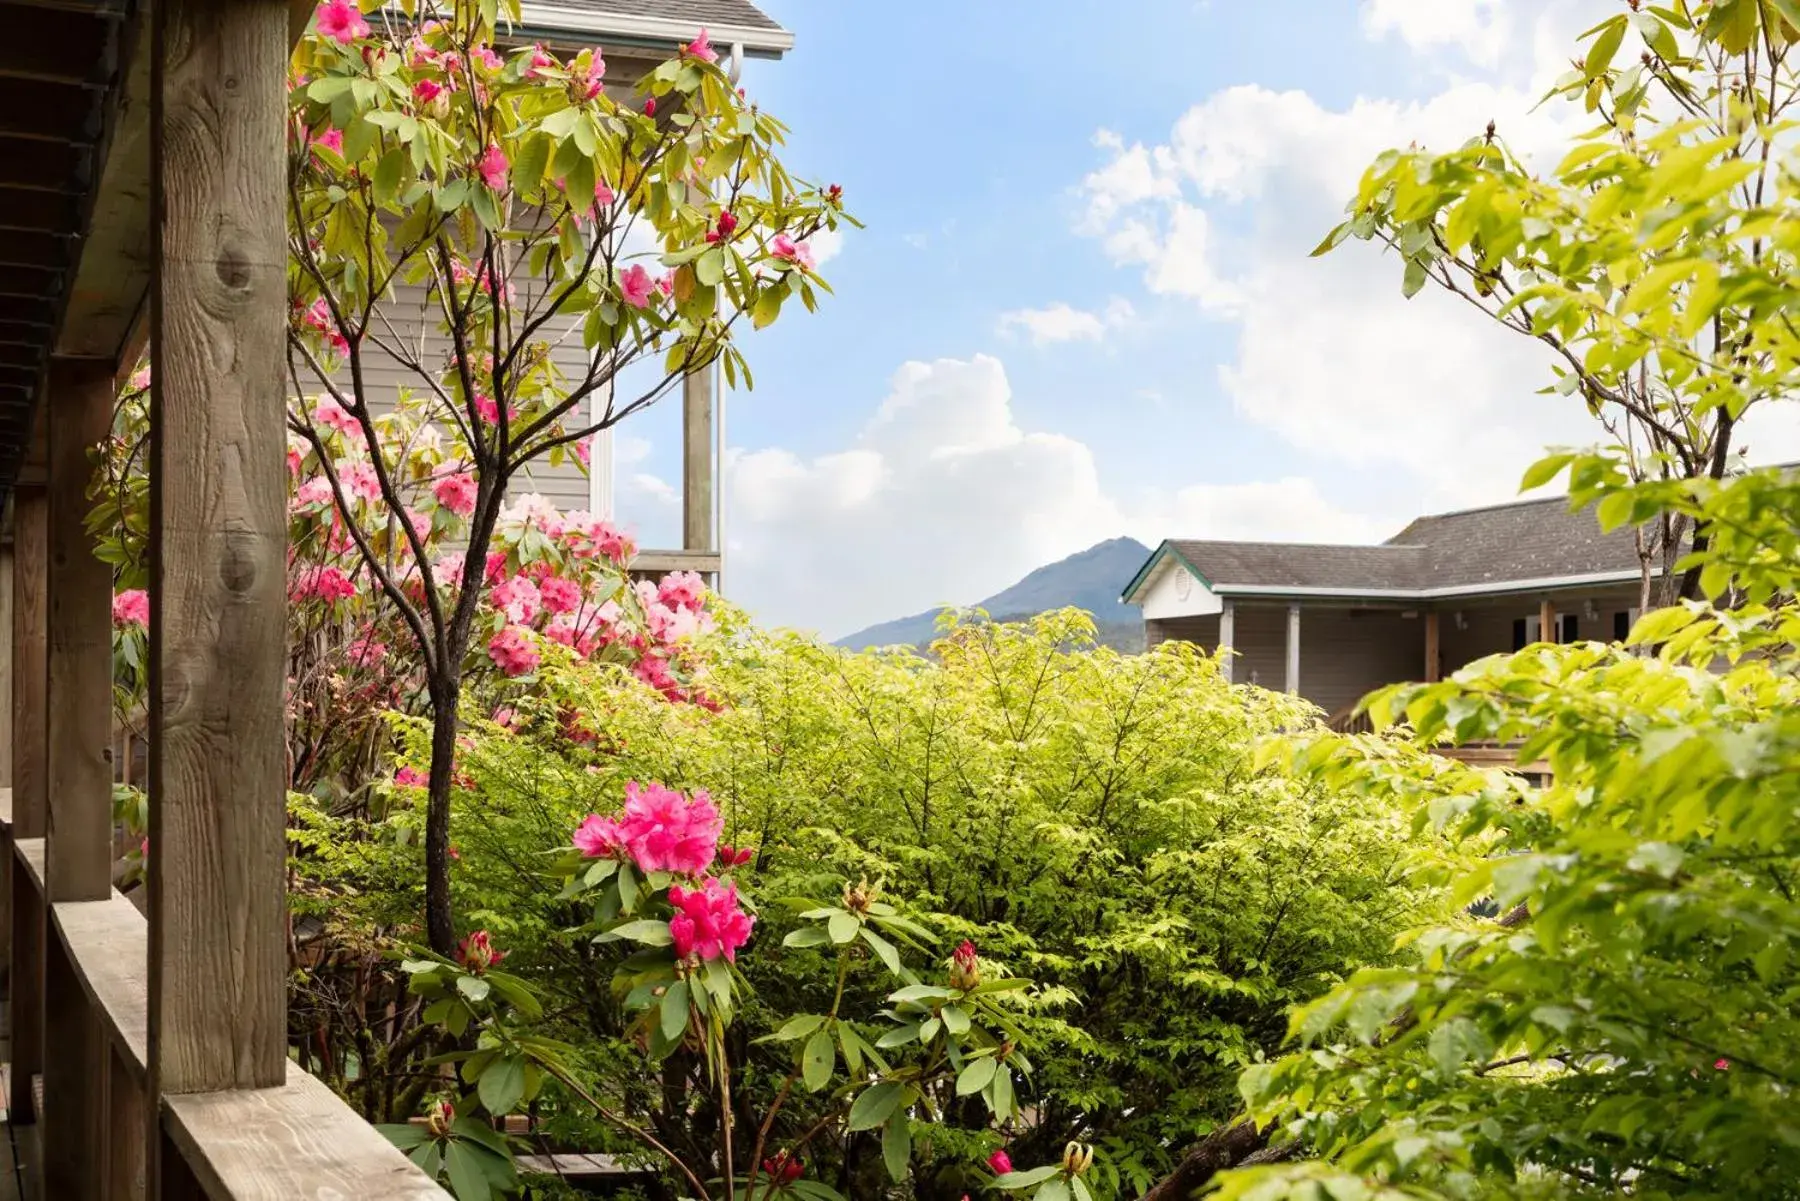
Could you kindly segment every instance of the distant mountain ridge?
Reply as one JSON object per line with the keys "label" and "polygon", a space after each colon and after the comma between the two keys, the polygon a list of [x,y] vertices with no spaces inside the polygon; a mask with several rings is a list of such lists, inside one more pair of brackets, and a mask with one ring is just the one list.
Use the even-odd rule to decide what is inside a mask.
{"label": "distant mountain ridge", "polygon": [[[1072,605],[1093,614],[1103,643],[1125,649],[1142,649],[1141,616],[1136,608],[1120,603],[1120,593],[1150,554],[1149,548],[1129,537],[1119,537],[1101,543],[1056,562],[1035,569],[1015,584],[973,605],[998,620],[1013,620]],[[922,645],[934,639],[939,608],[880,623],[836,640],[836,645],[856,650],[873,646]]]}

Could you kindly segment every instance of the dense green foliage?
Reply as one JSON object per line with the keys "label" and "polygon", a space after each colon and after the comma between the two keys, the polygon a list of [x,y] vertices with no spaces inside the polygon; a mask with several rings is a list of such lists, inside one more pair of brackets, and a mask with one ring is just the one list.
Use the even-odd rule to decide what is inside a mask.
{"label": "dense green foliage", "polygon": [[[708,687],[727,702],[721,713],[664,704],[615,669],[567,660],[546,667],[533,688],[495,698],[509,727],[475,722],[459,759],[457,905],[512,955],[507,967],[541,989],[554,1034],[572,1045],[587,1077],[696,1159],[708,1156],[707,1086],[694,1061],[677,1058],[649,1077],[623,1038],[627,1018],[608,986],[621,956],[576,930],[581,913],[546,880],[545,848],[564,845],[584,813],[611,811],[628,779],[711,790],[728,816],[724,842],[757,849],[743,875],[759,897],[824,896],[865,880],[947,940],[973,940],[991,969],[1037,980],[1016,1020],[1034,1072],[1019,1084],[1024,1112],[992,1133],[984,1110],[954,1103],[914,1150],[916,1195],[956,1197],[982,1183],[981,1159],[1004,1142],[1016,1165],[1055,1162],[1071,1139],[1097,1147],[1087,1184],[1100,1196],[1135,1196],[1165,1169],[1170,1151],[1232,1114],[1237,1070],[1279,1045],[1289,1005],[1317,996],[1355,965],[1388,959],[1396,931],[1429,913],[1406,876],[1417,848],[1394,808],[1252,762],[1259,738],[1313,720],[1303,701],[1225,684],[1214,662],[1184,643],[1131,658],[1091,646],[1087,619],[1067,611],[1023,625],[981,624],[949,629],[934,660],[903,652],[850,654],[798,637],[740,630],[721,637]],[[765,904],[755,938],[738,961],[750,988],[731,1046],[750,1115],[780,1087],[790,1052],[749,1042],[791,1014],[824,1012],[833,1002],[833,956],[780,945],[796,918]],[[387,882],[416,879],[404,863],[356,864],[354,851],[339,860],[359,887],[322,908],[347,937],[412,912]],[[850,1196],[880,1196],[884,1177],[873,1144],[853,1137],[812,1154]],[[848,979],[846,1012],[867,1012],[889,987],[881,964],[864,958]],[[824,1098],[791,1099],[772,1136],[790,1139],[823,1114]],[[548,1117],[553,1127],[598,1142],[610,1138],[571,1108]],[[367,848],[315,815],[314,843]],[[389,821],[404,829],[417,821],[404,803]]]}

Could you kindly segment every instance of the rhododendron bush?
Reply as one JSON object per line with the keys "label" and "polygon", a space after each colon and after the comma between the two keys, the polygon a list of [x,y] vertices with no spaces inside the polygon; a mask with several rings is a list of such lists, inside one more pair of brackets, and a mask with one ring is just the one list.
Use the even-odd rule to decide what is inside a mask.
{"label": "rhododendron bush", "polygon": [[[617,612],[581,576],[595,561],[623,562],[607,530],[519,509],[514,485],[529,463],[583,458],[593,434],[658,401],[692,372],[715,364],[733,384],[750,378],[732,336],[740,321],[766,327],[791,299],[811,308],[824,288],[806,239],[843,221],[838,191],[798,183],[776,158],[784,127],[735,90],[704,34],[640,82],[611,80],[599,49],[563,53],[510,35],[518,4],[412,5],[362,13],[345,0],[323,4],[294,56],[290,131],[290,372],[299,402],[290,411],[302,500],[319,518],[328,551],[354,559],[369,590],[381,596],[421,673],[435,724],[424,833],[427,938],[440,955],[456,942],[449,881],[451,796],[464,674],[477,654],[513,678],[533,673],[546,638],[586,653],[618,641]],[[645,636],[663,646],[696,627],[698,604],[669,595],[644,606]],[[686,690],[678,664],[654,649],[633,648],[641,675],[671,697]],[[346,600],[344,581],[328,565],[296,582],[301,602]],[[455,541],[447,557],[431,543],[440,534]]]}
{"label": "rhododendron bush", "polygon": [[[1234,1113],[1238,1068],[1279,1047],[1289,1004],[1311,998],[1363,962],[1384,962],[1398,928],[1429,910],[1404,873],[1421,851],[1392,809],[1254,765],[1255,742],[1310,715],[1302,701],[1225,684],[1214,662],[1184,644],[1133,657],[1093,648],[1086,618],[1059,613],[1023,626],[966,624],[950,630],[936,657],[842,650],[740,627],[711,650],[706,680],[719,709],[661,703],[618,670],[548,647],[534,688],[465,732],[454,883],[459,911],[485,928],[548,1017],[523,1024],[512,1009],[491,1019],[561,1048],[533,1103],[540,1127],[567,1145],[606,1150],[674,1171],[639,1135],[602,1119],[556,1072],[710,1180],[724,1171],[719,1080],[730,1083],[736,1174],[767,1121],[757,1186],[827,1187],[847,1197],[959,1197],[993,1186],[1052,1196],[1136,1197],[1184,1142]],[[997,1013],[969,1021],[1014,1048],[1006,1057],[967,1049],[954,995],[1019,977],[1038,985],[991,994]],[[365,866],[351,865],[361,889],[338,899],[326,920],[352,927],[396,905]],[[448,955],[420,974],[447,1007],[460,969]],[[877,1082],[896,1107],[867,1128],[851,1114]],[[430,729],[415,718],[401,722],[408,768],[425,760]]]}

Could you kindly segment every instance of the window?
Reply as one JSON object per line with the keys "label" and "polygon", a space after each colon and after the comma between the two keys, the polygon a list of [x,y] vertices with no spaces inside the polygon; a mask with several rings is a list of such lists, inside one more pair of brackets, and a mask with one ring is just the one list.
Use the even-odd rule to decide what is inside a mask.
{"label": "window", "polygon": [[1616,611],[1613,615],[1613,637],[1615,641],[1623,641],[1628,637],[1631,627],[1635,625],[1640,615],[1640,610],[1634,607],[1623,611]]}

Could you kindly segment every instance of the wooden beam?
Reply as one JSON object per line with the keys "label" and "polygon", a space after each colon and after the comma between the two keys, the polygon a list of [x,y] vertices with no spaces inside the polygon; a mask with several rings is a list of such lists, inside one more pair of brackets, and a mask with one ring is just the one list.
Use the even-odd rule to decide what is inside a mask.
{"label": "wooden beam", "polygon": [[[86,523],[93,452],[110,433],[113,395],[110,363],[97,360],[52,360],[44,416],[49,442],[48,743],[47,903],[101,901],[111,896],[112,830],[111,716],[112,712],[111,567],[96,557]],[[101,1196],[103,1157],[94,1152],[107,1142],[105,1092],[108,1059],[106,1039],[85,999],[67,948],[57,939],[46,939],[45,1044],[54,1049],[44,1063],[46,1108],[41,1142],[47,1195],[76,1198]]]}
{"label": "wooden beam", "polygon": [[20,486],[13,491],[14,562],[12,720],[14,761],[13,787],[16,837],[41,838],[46,828],[47,766],[46,696],[47,662],[48,499],[42,488]]}
{"label": "wooden beam", "polygon": [[[0,695],[10,702],[12,695],[13,665],[12,642],[13,616],[13,550],[9,533],[8,540],[0,549]],[[10,791],[13,775],[13,762],[12,758],[13,732],[11,720],[0,721],[0,783]],[[4,931],[0,929],[0,939],[4,939]],[[0,904],[5,900],[0,895]]]}
{"label": "wooden beam", "polygon": [[1424,683],[1435,683],[1440,680],[1442,667],[1440,643],[1440,618],[1437,610],[1426,610],[1423,615],[1424,625]]}
{"label": "wooden beam", "polygon": [[1235,639],[1235,611],[1234,602],[1228,599],[1223,601],[1219,619],[1218,651],[1222,652],[1221,665],[1223,678],[1228,683],[1232,682]]}
{"label": "wooden beam", "polygon": [[1539,620],[1540,641],[1554,644],[1558,642],[1556,623],[1556,612],[1552,600],[1545,597],[1540,603]]}
{"label": "wooden beam", "polygon": [[716,368],[710,366],[683,378],[683,549],[692,552],[717,552],[713,524],[716,470],[713,452],[713,374]]}
{"label": "wooden beam", "polygon": [[1289,604],[1287,615],[1285,682],[1285,692],[1298,696],[1300,692],[1301,622],[1301,607],[1297,604]]}
{"label": "wooden beam", "polygon": [[49,430],[48,713],[48,901],[99,901],[111,896],[113,770],[110,734],[113,692],[111,566],[97,557],[86,523],[91,506],[86,493],[94,472],[92,454],[110,434],[113,400],[111,364],[103,360],[53,359],[44,418]]}
{"label": "wooden beam", "polygon": [[[286,0],[169,0],[154,6],[152,223],[158,237],[152,291],[157,403],[151,428],[151,815],[149,885],[150,1097],[275,1087],[286,1080],[284,825],[285,540],[285,137],[289,15]],[[180,1170],[160,1138],[152,1138],[152,1180],[176,1179]]]}

